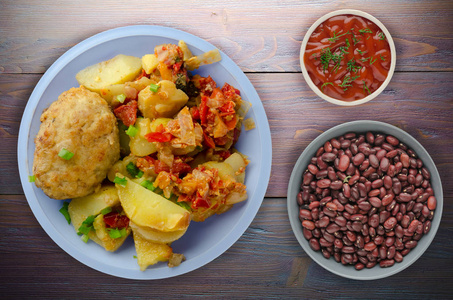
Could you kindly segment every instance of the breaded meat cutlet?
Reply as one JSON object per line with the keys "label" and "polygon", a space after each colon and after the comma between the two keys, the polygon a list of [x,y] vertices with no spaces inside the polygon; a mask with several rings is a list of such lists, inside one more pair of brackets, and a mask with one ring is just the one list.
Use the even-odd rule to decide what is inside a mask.
{"label": "breaded meat cutlet", "polygon": [[[119,135],[116,118],[105,101],[96,93],[90,91],[83,87],[70,89],[59,96],[57,101],[53,102],[42,114],[40,129],[35,139],[35,147],[33,171],[36,186],[42,189],[46,195],[54,199],[65,199],[86,196],[99,188],[108,171],[120,157]],[[72,158],[67,160],[58,155],[63,148],[74,154]]]}

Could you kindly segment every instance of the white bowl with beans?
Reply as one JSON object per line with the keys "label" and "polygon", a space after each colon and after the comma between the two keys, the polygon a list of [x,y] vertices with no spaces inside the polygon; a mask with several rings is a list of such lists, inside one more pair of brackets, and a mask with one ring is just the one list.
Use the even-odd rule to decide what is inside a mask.
{"label": "white bowl with beans", "polygon": [[419,142],[406,132],[390,124],[374,121],[362,120],[342,124],[327,130],[310,143],[300,156],[293,169],[288,186],[287,206],[291,226],[298,241],[306,253],[315,261],[325,269],[343,277],[359,280],[370,280],[382,278],[396,274],[413,264],[426,250],[434,238],[440,223],[443,204],[443,195],[441,181],[436,166],[428,153]]}

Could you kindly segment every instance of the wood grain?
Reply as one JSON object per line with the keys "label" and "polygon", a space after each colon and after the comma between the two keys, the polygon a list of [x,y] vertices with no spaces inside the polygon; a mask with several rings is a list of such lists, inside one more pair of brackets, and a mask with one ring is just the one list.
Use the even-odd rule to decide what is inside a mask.
{"label": "wood grain", "polygon": [[[241,238],[227,251],[212,262],[199,269],[175,278],[151,281],[136,281],[117,278],[100,273],[83,265],[61,250],[43,231],[33,216],[23,196],[14,196],[2,195],[0,201],[0,229],[3,233],[0,242],[0,266],[3,270],[0,274],[0,292],[3,298],[73,298],[76,294],[85,298],[126,297],[162,298],[167,296],[173,298],[189,295],[199,298],[259,298],[331,298],[340,299],[352,297],[356,299],[374,298],[401,299],[425,297],[431,299],[449,297],[449,290],[445,288],[445,280],[453,278],[453,262],[450,249],[453,245],[453,240],[449,238],[453,223],[452,200],[444,208],[450,214],[444,215],[441,228],[429,249],[416,263],[405,270],[389,278],[375,281],[369,284],[358,281],[345,279],[326,271],[312,261],[300,247],[291,230],[287,217],[285,198],[266,198],[255,219]],[[403,289],[402,282],[408,282]],[[45,285],[53,288],[43,289]]]}
{"label": "wood grain", "polygon": [[[428,151],[437,165],[441,178],[449,178],[453,176],[453,163],[451,159],[453,152],[453,107],[452,91],[453,79],[450,73],[434,73],[430,72],[406,73],[395,73],[391,82],[382,95],[367,104],[349,108],[336,106],[322,100],[312,92],[298,73],[278,73],[248,74],[263,103],[271,128],[273,159],[270,183],[266,195],[268,197],[285,197],[290,174],[298,157],[309,143],[320,134],[331,127],[345,122],[362,119],[382,121],[399,127],[406,131],[419,141]],[[40,75],[0,74],[0,86],[2,93],[2,100],[0,108],[0,136],[5,146],[0,149],[0,170],[6,170],[0,173],[0,190],[6,194],[21,194],[22,190],[18,178],[16,146],[21,113],[34,86]],[[453,186],[447,186],[446,195],[450,198],[453,194]]]}
{"label": "wood grain", "polygon": [[[155,1],[61,0],[49,1],[1,0],[0,5],[0,228],[0,294],[2,299],[127,298],[266,299],[451,299],[453,292],[453,238],[453,109],[453,2],[440,0],[394,0],[360,1],[356,0],[331,0],[309,1],[291,0],[209,1],[209,3],[191,0]],[[33,88],[51,64],[74,45],[95,34],[110,29],[130,25],[160,25],[182,30],[207,40],[227,54],[248,76],[262,100],[271,128],[273,157],[271,177],[264,201],[252,224],[237,242],[222,255],[210,263],[192,272],[173,278],[149,281],[127,280],[103,274],[80,263],[57,246],[43,230],[31,212],[20,184],[17,163],[17,140],[21,117]],[[398,126],[416,138],[428,151],[436,164],[443,182],[444,202],[442,220],[437,234],[430,247],[412,266],[389,278],[367,282],[349,280],[330,273],[312,261],[299,245],[292,232],[286,210],[286,190],[291,170],[299,155],[311,141],[324,131],[338,124],[359,119],[377,120]],[[321,100],[309,89],[300,72],[299,53],[304,34],[317,18],[329,12],[345,8],[359,9],[374,15],[388,28],[395,42],[397,54],[396,73],[386,90],[372,102],[356,107],[346,108],[333,105]]]}
{"label": "wood grain", "polygon": [[0,72],[13,73],[42,73],[59,57],[71,47],[89,37],[105,30],[128,25],[162,25],[185,31],[207,40],[226,53],[246,72],[300,72],[299,57],[300,46],[306,31],[322,15],[337,9],[352,8],[362,10],[375,16],[388,28],[395,40],[398,58],[397,71],[453,71],[453,39],[450,34],[453,26],[453,6],[450,1],[419,1],[415,4],[410,1],[392,1],[390,6],[386,0],[374,1],[275,1],[248,0],[246,5],[241,1],[212,0],[209,5],[194,1],[173,1],[170,6],[167,1],[154,1],[150,2],[135,0],[120,4],[105,0],[88,2],[63,0],[50,2],[40,1],[7,0],[0,3]]}

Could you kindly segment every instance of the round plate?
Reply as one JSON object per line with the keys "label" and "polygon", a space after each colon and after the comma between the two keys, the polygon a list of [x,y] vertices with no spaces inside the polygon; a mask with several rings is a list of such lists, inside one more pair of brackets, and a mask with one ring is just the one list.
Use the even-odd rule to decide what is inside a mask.
{"label": "round plate", "polygon": [[[288,186],[287,207],[290,221],[292,229],[298,241],[306,253],[321,266],[332,273],[348,278],[358,280],[370,280],[384,278],[395,274],[405,269],[415,262],[424,252],[427,249],[434,238],[439,227],[443,208],[443,194],[441,180],[435,164],[429,154],[419,142],[413,137],[401,129],[389,124],[381,122],[368,120],[360,120],[341,124],[329,129],[321,134],[308,145],[298,159],[293,169]],[[430,231],[418,241],[418,245],[408,254],[406,255],[401,263],[395,263],[392,267],[382,268],[378,265],[370,269],[364,269],[357,271],[352,265],[346,266],[336,262],[332,257],[329,259],[324,258],[320,251],[313,251],[308,242],[303,235],[301,223],[299,219],[299,208],[296,197],[300,190],[303,174],[307,167],[311,158],[315,155],[317,150],[327,141],[349,132],[362,133],[366,133],[367,131],[384,133],[395,136],[398,140],[406,145],[415,152],[422,161],[431,174],[431,185],[437,200],[437,205],[431,225]]]}
{"label": "round plate", "polygon": [[203,66],[191,74],[210,75],[220,87],[226,82],[240,90],[243,99],[252,103],[252,107],[248,113],[247,118],[254,118],[256,129],[248,131],[243,130],[236,147],[241,152],[249,157],[250,161],[246,173],[246,180],[248,199],[244,202],[236,204],[232,209],[221,215],[216,215],[201,223],[192,222],[186,234],[180,239],[171,244],[175,253],[183,253],[187,258],[179,267],[169,268],[165,262],[152,266],[142,273],[134,257],[136,253],[132,238],[128,239],[118,251],[111,253],[91,241],[85,244],[76,233],[72,225],[68,225],[65,218],[58,212],[63,202],[51,199],[27,179],[32,172],[34,149],[34,139],[40,127],[40,114],[63,92],[78,85],[75,76],[77,72],[88,66],[111,58],[118,54],[123,54],[141,57],[146,54],[153,53],[156,45],[167,43],[177,44],[179,40],[184,40],[195,56],[215,48],[212,44],[188,33],[166,27],[142,25],[123,27],[106,31],[86,39],[69,50],[56,61],[41,78],[30,97],[24,112],[20,127],[18,142],[18,161],[21,182],[28,202],[35,216],[44,230],[62,249],[79,261],[96,270],[115,276],[133,279],[156,279],[172,277],[192,271],[208,263],[223,253],[238,240],[253,220],[264,198],[270,175],[272,154],[270,129],[265,111],[258,95],[251,83],[238,66],[227,56],[221,52],[222,60],[215,64]]}

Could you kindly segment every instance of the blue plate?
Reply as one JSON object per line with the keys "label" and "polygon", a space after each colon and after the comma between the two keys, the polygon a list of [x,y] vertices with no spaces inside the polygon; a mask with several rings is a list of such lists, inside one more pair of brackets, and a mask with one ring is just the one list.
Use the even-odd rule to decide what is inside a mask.
{"label": "blue plate", "polygon": [[28,182],[28,176],[32,174],[34,148],[34,139],[39,129],[41,113],[63,92],[78,85],[75,76],[77,72],[88,66],[111,58],[118,54],[132,55],[139,57],[153,52],[156,45],[167,43],[177,44],[179,40],[184,40],[195,56],[215,48],[212,44],[188,33],[169,28],[157,26],[140,25],[123,27],[106,31],[86,39],[69,50],[56,61],[41,78],[30,97],[24,112],[20,127],[18,142],[18,160],[21,182],[30,207],[42,227],[53,240],[66,252],[89,267],[110,275],[133,279],[158,279],[176,276],[192,271],[208,263],[223,253],[239,239],[253,220],[264,198],[270,175],[272,154],[270,129],[265,111],[258,95],[253,86],[243,72],[228,56],[221,52],[222,60],[218,63],[201,67],[196,73],[205,76],[210,75],[220,87],[226,82],[240,90],[243,99],[252,103],[252,107],[248,113],[247,118],[253,118],[257,127],[249,131],[243,130],[236,148],[250,158],[246,173],[246,181],[248,196],[247,201],[237,204],[230,210],[222,215],[214,216],[201,223],[192,222],[186,234],[172,244],[173,252],[185,254],[187,260],[177,267],[169,269],[164,262],[150,267],[144,272],[140,271],[135,258],[136,252],[131,238],[115,253],[108,252],[93,242],[84,243],[59,212],[63,202],[51,199],[32,183]]}

